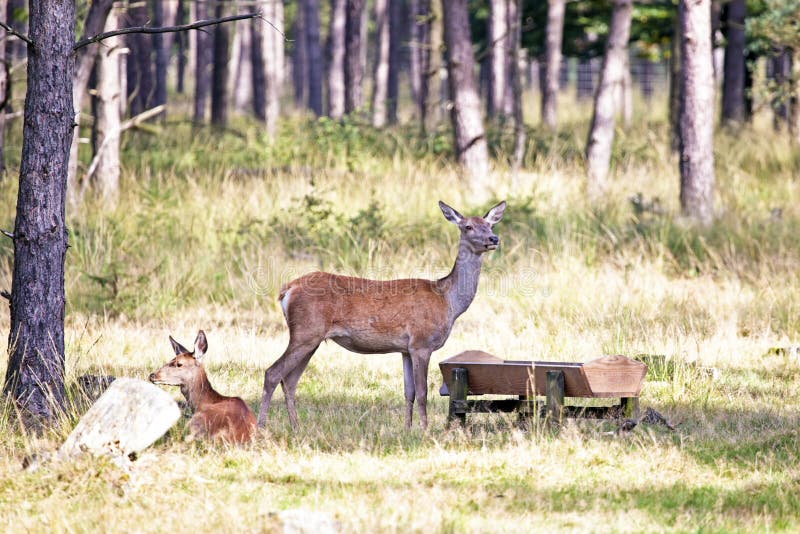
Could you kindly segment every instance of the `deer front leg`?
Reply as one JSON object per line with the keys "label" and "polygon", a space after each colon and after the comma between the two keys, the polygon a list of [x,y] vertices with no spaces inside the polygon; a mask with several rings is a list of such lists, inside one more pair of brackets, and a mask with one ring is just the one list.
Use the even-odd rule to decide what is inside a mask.
{"label": "deer front leg", "polygon": [[[259,428],[265,428],[272,395],[279,383],[283,382],[284,378],[292,372],[308,355],[312,354],[320,342],[319,340],[307,341],[297,341],[290,338],[289,345],[281,357],[271,366],[266,370],[264,384],[257,422]],[[290,410],[289,417],[294,428],[296,424],[296,413],[292,413],[293,407],[293,397],[290,406],[287,402],[287,409]]]}
{"label": "deer front leg", "polygon": [[427,429],[428,422],[427,415],[427,375],[431,351],[427,349],[415,349],[410,352],[413,370],[415,395],[420,421],[420,425],[423,430]]}
{"label": "deer front leg", "polygon": [[415,384],[412,361],[410,354],[405,351],[402,355],[402,359],[404,375],[405,416],[405,428],[411,428],[413,415],[413,405],[415,398]]}
{"label": "deer front leg", "polygon": [[289,372],[281,382],[281,385],[284,392],[290,424],[293,430],[297,430],[298,421],[295,404],[296,390],[299,379],[307,366],[316,349],[316,347],[307,354],[293,370]]}

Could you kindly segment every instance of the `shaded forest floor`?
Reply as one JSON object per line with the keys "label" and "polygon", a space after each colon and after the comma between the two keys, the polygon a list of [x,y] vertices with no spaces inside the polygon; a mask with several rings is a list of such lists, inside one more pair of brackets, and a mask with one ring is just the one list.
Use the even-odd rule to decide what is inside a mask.
{"label": "shaded forest floor", "polygon": [[[458,236],[435,206],[440,198],[466,214],[482,213],[497,199],[508,199],[507,215],[495,228],[503,246],[485,260],[478,296],[431,363],[429,433],[402,430],[402,366],[398,355],[353,355],[333,344],[322,345],[298,385],[299,432],[290,432],[281,393],[275,395],[268,431],[245,449],[182,443],[185,419],[126,471],[98,459],[21,471],[21,461],[30,451],[57,447],[78,415],[68,415],[63,428],[37,438],[22,434],[7,411],[0,418],[0,529],[42,531],[124,530],[128,531],[271,530],[281,509],[302,508],[328,513],[347,531],[505,532],[510,531],[797,530],[800,525],[800,361],[799,152],[760,124],[735,136],[720,131],[717,141],[717,223],[709,230],[692,230],[679,219],[677,163],[668,148],[666,126],[655,111],[618,136],[611,189],[603,205],[588,206],[583,198],[581,155],[586,125],[577,119],[553,137],[533,130],[524,171],[512,177],[504,164],[511,136],[495,131],[490,135],[498,163],[492,189],[483,199],[470,194],[448,161],[450,140],[445,130],[420,142],[411,128],[379,132],[355,122],[288,120],[272,145],[244,122],[225,132],[193,131],[186,123],[167,124],[158,136],[140,132],[126,137],[121,198],[116,209],[91,198],[69,217],[71,247],[67,257],[67,381],[86,373],[144,378],[171,357],[167,334],[189,344],[200,327],[209,335],[209,377],[222,393],[240,395],[256,409],[264,370],[283,351],[288,335],[275,297],[280,284],[315,268],[376,278],[446,275],[453,262]],[[513,418],[475,416],[465,432],[445,428],[446,401],[438,396],[438,361],[470,347],[511,359],[587,360],[605,353],[645,355],[652,364],[640,400],[677,424],[676,431],[642,424],[629,434],[617,437],[610,422],[569,422],[558,434],[544,427],[520,429]],[[16,189],[14,171],[0,186],[0,228],[12,228]],[[0,288],[10,288],[12,250],[7,240],[0,242]],[[0,332],[8,332],[8,315],[0,314]]]}

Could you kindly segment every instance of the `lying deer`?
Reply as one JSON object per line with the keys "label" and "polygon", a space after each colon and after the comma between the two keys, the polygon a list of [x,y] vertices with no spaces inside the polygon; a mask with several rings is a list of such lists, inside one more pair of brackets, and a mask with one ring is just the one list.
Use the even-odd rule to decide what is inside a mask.
{"label": "lying deer", "polygon": [[204,332],[201,330],[197,335],[194,352],[190,352],[170,336],[170,340],[176,357],[150,376],[149,380],[155,384],[179,386],[193,414],[189,424],[189,433],[185,440],[190,441],[200,438],[220,439],[232,443],[240,443],[248,441],[253,437],[256,426],[256,420],[250,409],[241,398],[224,396],[215,391],[207,377],[202,360],[208,346]]}
{"label": "lying deer", "polygon": [[408,279],[377,281],[319,272],[308,274],[288,283],[281,288],[279,299],[290,333],[289,343],[283,354],[267,369],[257,422],[263,428],[266,424],[271,398],[278,384],[283,387],[290,423],[294,429],[298,426],[295,402],[296,387],[300,377],[321,342],[330,339],[350,351],[367,354],[401,352],[404,372],[405,412],[405,427],[411,428],[413,405],[416,398],[421,427],[427,428],[427,374],[431,353],[443,346],[457,317],[466,311],[476,294],[483,254],[498,247],[499,239],[491,229],[502,217],[506,205],[503,201],[491,209],[482,217],[465,217],[440,200],[439,205],[446,219],[459,227],[461,235],[454,267],[446,277],[438,280]]}

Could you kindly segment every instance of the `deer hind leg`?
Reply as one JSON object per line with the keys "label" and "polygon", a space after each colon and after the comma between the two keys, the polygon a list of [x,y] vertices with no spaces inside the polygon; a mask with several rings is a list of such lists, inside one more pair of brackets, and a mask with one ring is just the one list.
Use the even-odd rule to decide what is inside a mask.
{"label": "deer hind leg", "polygon": [[296,390],[300,377],[309,363],[311,358],[318,347],[312,349],[284,378],[281,383],[285,398],[290,424],[292,428],[296,430],[298,425],[298,420],[295,406]]}
{"label": "deer hind leg", "polygon": [[405,422],[405,428],[410,428],[412,425],[413,413],[413,406],[415,398],[415,384],[413,370],[412,360],[409,353],[404,352],[402,355],[402,359],[404,375],[405,414],[404,420]]}
{"label": "deer hind leg", "polygon": [[427,349],[417,349],[410,351],[414,380],[414,386],[417,405],[420,421],[420,425],[424,431],[428,425],[427,412],[427,380],[428,368],[431,355],[431,351]]}
{"label": "deer hind leg", "polygon": [[[269,409],[272,396],[276,388],[305,358],[310,356],[315,351],[321,340],[300,340],[290,337],[290,342],[283,354],[275,363],[266,370],[262,396],[260,404],[257,423],[259,428],[265,428]],[[292,415],[290,412],[290,423],[292,419]],[[294,418],[296,422],[296,413]]]}

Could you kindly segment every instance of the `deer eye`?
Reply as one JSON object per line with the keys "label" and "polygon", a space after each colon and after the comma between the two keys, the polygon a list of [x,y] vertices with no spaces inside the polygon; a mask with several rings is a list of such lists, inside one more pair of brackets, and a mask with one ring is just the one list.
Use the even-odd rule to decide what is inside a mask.
{"label": "deer eye", "polygon": [[470,231],[474,228],[473,227],[472,225],[466,225],[465,228],[465,230]]}
{"label": "deer eye", "polygon": [[183,363],[179,361],[176,361],[175,365],[178,367],[182,367],[183,365]]}

